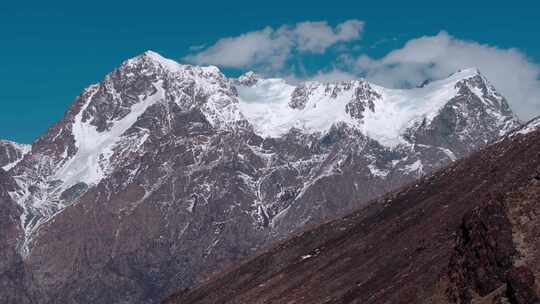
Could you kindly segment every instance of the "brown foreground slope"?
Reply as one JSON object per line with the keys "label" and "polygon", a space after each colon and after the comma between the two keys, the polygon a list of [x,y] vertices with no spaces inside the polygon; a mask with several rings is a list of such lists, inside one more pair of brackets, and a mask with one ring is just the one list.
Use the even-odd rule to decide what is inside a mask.
{"label": "brown foreground slope", "polygon": [[366,208],[341,219],[323,225],[292,238],[267,252],[193,290],[183,290],[170,297],[165,303],[421,303],[538,303],[540,266],[540,130],[526,135],[517,135],[495,144],[430,176],[372,203]]}

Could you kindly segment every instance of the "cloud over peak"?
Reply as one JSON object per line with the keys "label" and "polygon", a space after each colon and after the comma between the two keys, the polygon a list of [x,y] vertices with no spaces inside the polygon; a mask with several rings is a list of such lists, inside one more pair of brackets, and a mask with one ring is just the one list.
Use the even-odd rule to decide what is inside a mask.
{"label": "cloud over peak", "polygon": [[365,75],[369,80],[382,85],[392,87],[399,87],[405,85],[415,85],[427,79],[438,79],[446,77],[452,73],[464,68],[477,67],[501,93],[507,98],[516,114],[524,120],[540,114],[540,66],[532,62],[521,52],[515,48],[505,49],[472,41],[461,40],[450,35],[446,31],[442,31],[435,36],[425,36],[409,40],[403,47],[390,52],[380,59],[373,59],[364,54],[354,59],[355,73]]}
{"label": "cloud over peak", "polygon": [[283,68],[288,60],[295,52],[321,54],[334,45],[341,42],[348,42],[360,39],[365,24],[359,20],[348,20],[333,27],[325,21],[312,22],[312,21],[301,22],[291,26],[283,25],[276,29],[269,27],[256,31],[249,32],[233,37],[222,38],[212,45],[197,52],[187,55],[184,60],[197,64],[210,64],[238,68],[260,67],[276,70]]}
{"label": "cloud over peak", "polygon": [[[223,38],[209,46],[200,46],[192,48],[184,60],[196,64],[210,64],[247,70],[251,69],[270,77],[281,76],[293,82],[305,80],[338,81],[362,77],[381,85],[394,88],[415,86],[426,80],[434,80],[444,78],[453,73],[464,68],[477,67],[507,99],[515,113],[524,120],[540,114],[540,66],[532,61],[520,50],[513,48],[502,48],[495,46],[456,38],[443,30],[435,35],[418,37],[405,42],[402,47],[392,50],[380,58],[369,57],[369,49],[359,44],[364,28],[364,22],[353,19],[333,26],[325,21],[306,21],[292,25],[283,25],[277,28],[268,27],[236,36]],[[317,71],[306,71],[303,64],[306,55],[314,55],[328,54],[331,49],[334,59],[326,63],[327,67]],[[323,60],[329,60],[327,55]]]}

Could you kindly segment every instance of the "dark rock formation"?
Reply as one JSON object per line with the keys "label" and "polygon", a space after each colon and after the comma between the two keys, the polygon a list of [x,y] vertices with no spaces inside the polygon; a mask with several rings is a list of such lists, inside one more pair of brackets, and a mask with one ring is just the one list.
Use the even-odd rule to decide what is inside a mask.
{"label": "dark rock formation", "polygon": [[166,303],[432,303],[538,303],[540,267],[539,227],[540,187],[534,179],[540,167],[540,130],[528,133],[513,135],[406,187],[372,202],[367,207],[345,217],[304,232],[276,246],[244,264],[210,280],[198,288],[171,296]]}
{"label": "dark rock formation", "polygon": [[507,288],[506,294],[508,299],[510,303],[515,304],[535,304],[540,302],[540,299],[537,294],[536,290],[535,279],[535,275],[528,267],[524,266],[515,267],[508,271],[506,282]]}
{"label": "dark rock formation", "polygon": [[469,303],[472,299],[471,290],[482,296],[486,296],[505,282],[507,272],[512,268],[515,252],[512,235],[512,228],[502,201],[502,194],[499,198],[495,197],[486,203],[472,210],[465,215],[458,231],[455,252],[451,258],[449,267],[450,271],[449,275],[451,286],[448,291],[451,301],[458,303]]}
{"label": "dark rock formation", "polygon": [[14,180],[0,167],[0,303],[22,303],[20,304],[32,303],[31,298],[26,288],[27,286],[28,278],[22,258],[17,251],[18,242],[22,233],[20,223],[20,217],[22,213],[22,208],[15,203],[10,197],[9,192],[15,190],[16,185]]}

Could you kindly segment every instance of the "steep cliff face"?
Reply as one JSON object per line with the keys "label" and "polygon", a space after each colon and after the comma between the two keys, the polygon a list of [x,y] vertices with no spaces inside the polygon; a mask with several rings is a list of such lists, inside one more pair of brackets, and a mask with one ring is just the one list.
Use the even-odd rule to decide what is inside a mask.
{"label": "steep cliff face", "polygon": [[436,303],[531,304],[538,303],[540,291],[540,219],[538,215],[540,191],[540,131],[535,129],[534,122],[502,140],[400,190],[386,195],[344,218],[330,222],[297,235],[249,261],[212,279],[194,290],[182,290],[170,297],[165,303],[422,303]]}
{"label": "steep cliff face", "polygon": [[334,83],[311,82],[293,86],[280,79],[261,79],[253,72],[236,79],[228,79],[217,68],[182,65],[149,51],[125,62],[98,84],[90,86],[77,98],[64,117],[33,144],[31,151],[9,171],[17,185],[8,195],[20,206],[22,231],[17,247],[33,280],[29,290],[36,302],[97,303],[154,303],[179,287],[192,287],[208,276],[233,264],[309,225],[315,225],[361,206],[372,199],[466,155],[519,125],[506,102],[477,70],[465,70],[420,88],[409,90],[386,89],[362,80]]}

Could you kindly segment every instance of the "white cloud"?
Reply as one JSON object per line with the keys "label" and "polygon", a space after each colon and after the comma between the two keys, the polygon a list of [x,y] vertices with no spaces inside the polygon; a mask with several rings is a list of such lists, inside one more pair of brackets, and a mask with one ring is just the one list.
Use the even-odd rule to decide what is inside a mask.
{"label": "white cloud", "polygon": [[280,30],[275,30],[267,26],[266,28],[259,31],[249,32],[236,37],[229,37],[220,39],[213,45],[197,53],[186,56],[184,59],[195,64],[212,64],[222,66],[244,68],[260,64],[268,64],[274,66],[282,66],[289,53],[291,46],[291,42],[287,35]]}
{"label": "white cloud", "polygon": [[184,60],[197,64],[211,64],[228,67],[243,68],[261,67],[268,70],[278,70],[283,68],[294,52],[322,54],[330,47],[340,42],[346,42],[360,39],[363,28],[363,22],[356,20],[348,20],[333,28],[326,22],[301,22],[292,27],[282,26],[277,29],[267,27],[261,30],[245,33],[238,36],[223,38],[207,48],[184,57]]}
{"label": "white cloud", "polygon": [[[540,66],[530,61],[523,53],[516,49],[505,49],[470,41],[460,40],[443,31],[433,36],[424,36],[410,40],[401,48],[392,51],[383,57],[376,59],[363,55],[355,57],[349,53],[353,50],[356,54],[364,48],[358,49],[359,44],[353,45],[343,43],[360,40],[363,32],[364,22],[357,20],[349,20],[332,27],[325,21],[313,22],[309,21],[298,23],[293,26],[282,26],[276,29],[270,27],[233,37],[223,38],[208,47],[192,49],[192,53],[183,59],[196,64],[208,64],[245,69],[254,69],[259,73],[269,76],[283,76],[293,82],[305,80],[340,81],[364,76],[371,81],[387,87],[402,87],[406,85],[416,85],[427,79],[438,79],[446,77],[452,73],[464,68],[477,67],[508,100],[516,114],[522,119],[527,119],[540,114]],[[337,56],[336,63],[313,74],[305,71],[302,61],[304,54],[323,54],[331,47]]]}
{"label": "white cloud", "polygon": [[359,39],[363,26],[363,22],[356,20],[349,20],[340,24],[333,30],[326,22],[306,22],[298,23],[292,31],[300,51],[303,51],[317,53],[323,53],[329,47],[339,42],[350,41]]}
{"label": "white cloud", "polygon": [[426,79],[436,79],[445,77],[460,69],[471,67],[477,67],[506,98],[517,115],[524,120],[540,114],[540,66],[531,62],[523,53],[516,49],[503,49],[492,46],[471,41],[459,40],[445,32],[441,32],[434,36],[426,36],[410,40],[402,48],[392,51],[380,59],[373,59],[363,55],[356,59],[356,72],[366,75],[369,80],[386,86],[399,87],[405,84],[417,84]]}
{"label": "white cloud", "polygon": [[204,44],[200,45],[194,45],[190,47],[189,46],[189,51],[192,52],[200,51],[201,50],[205,48],[207,46]]}

